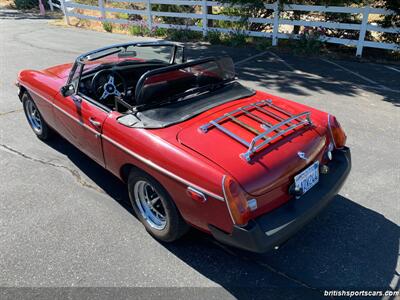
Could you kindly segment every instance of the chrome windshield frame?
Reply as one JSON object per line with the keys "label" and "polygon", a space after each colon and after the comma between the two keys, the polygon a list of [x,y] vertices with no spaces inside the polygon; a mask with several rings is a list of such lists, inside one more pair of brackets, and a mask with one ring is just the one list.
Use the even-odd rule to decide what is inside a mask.
{"label": "chrome windshield frame", "polygon": [[[95,54],[100,53],[109,49],[118,48],[126,48],[131,46],[138,47],[165,46],[169,46],[173,47],[172,50],[172,56],[169,62],[171,65],[176,63],[176,56],[180,48],[182,52],[181,64],[186,61],[185,52],[185,47],[177,43],[167,42],[160,42],[154,41],[156,42],[133,42],[127,43],[115,44],[97,49],[83,54],[77,57],[72,67],[67,80],[66,85],[71,84],[75,73],[77,70],[80,74],[77,76],[80,80],[84,67],[85,63],[90,60],[90,56],[93,56]],[[110,56],[112,53],[116,53],[111,51]],[[79,86],[79,79],[77,84]],[[79,65],[80,69],[77,69]]]}

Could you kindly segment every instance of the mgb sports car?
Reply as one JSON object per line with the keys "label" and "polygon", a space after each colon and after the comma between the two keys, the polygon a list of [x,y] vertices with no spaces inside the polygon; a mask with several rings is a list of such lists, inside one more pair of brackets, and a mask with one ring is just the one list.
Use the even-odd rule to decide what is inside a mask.
{"label": "mgb sports car", "polygon": [[347,177],[351,168],[350,150],[345,146],[346,136],[340,124],[334,116],[310,107],[243,86],[237,79],[232,59],[228,57],[212,57],[186,61],[184,46],[166,42],[136,43],[132,42],[105,47],[79,56],[73,63],[59,65],[42,70],[24,70],[19,73],[17,83],[19,94],[28,122],[39,139],[46,140],[56,132],[127,184],[129,195],[135,214],[150,234],[160,241],[169,242],[179,239],[192,226],[210,234],[222,243],[254,252],[264,252],[280,245],[317,215],[336,195]]}

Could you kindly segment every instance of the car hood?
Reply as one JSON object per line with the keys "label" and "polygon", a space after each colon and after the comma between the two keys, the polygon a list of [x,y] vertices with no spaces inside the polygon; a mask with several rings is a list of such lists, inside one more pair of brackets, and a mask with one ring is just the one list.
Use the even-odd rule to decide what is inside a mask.
{"label": "car hood", "polygon": [[44,70],[43,71],[51,74],[58,77],[63,79],[68,77],[73,64],[69,63],[65,64],[64,64],[51,67]]}
{"label": "car hood", "polygon": [[[315,110],[310,108],[311,118],[313,125],[307,125],[290,131],[259,150],[249,162],[244,159],[241,154],[245,153],[247,148],[222,131],[213,126],[205,133],[200,130],[201,126],[226,114],[240,107],[259,101],[260,93],[246,101],[235,101],[232,106],[222,108],[215,112],[184,126],[177,135],[178,141],[184,146],[202,155],[217,164],[240,183],[243,188],[251,195],[261,195],[273,189],[284,187],[293,182],[293,177],[307,166],[316,160],[321,160],[324,150],[328,143],[324,129],[319,127],[316,121]],[[227,119],[222,125],[238,136],[242,137],[247,141],[251,141],[256,136],[246,129],[233,123],[232,119]],[[292,114],[298,114],[305,111],[305,107],[289,101],[274,98],[273,103]],[[242,114],[237,114],[236,118],[260,130],[260,125]],[[265,120],[273,121],[264,115],[254,112]],[[298,152],[304,152],[306,159],[299,157]],[[268,110],[272,108],[264,107]]]}

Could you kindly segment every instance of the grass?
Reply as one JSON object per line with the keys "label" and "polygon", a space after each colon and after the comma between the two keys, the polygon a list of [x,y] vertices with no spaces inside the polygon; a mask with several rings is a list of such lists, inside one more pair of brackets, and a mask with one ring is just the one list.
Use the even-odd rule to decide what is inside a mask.
{"label": "grass", "polygon": [[167,30],[166,31],[166,37],[171,40],[175,41],[184,42],[194,41],[198,41],[202,40],[203,36],[202,32],[194,31],[186,29],[169,29]]}
{"label": "grass", "polygon": [[111,33],[113,30],[113,24],[110,22],[102,22],[102,26],[105,31]]}

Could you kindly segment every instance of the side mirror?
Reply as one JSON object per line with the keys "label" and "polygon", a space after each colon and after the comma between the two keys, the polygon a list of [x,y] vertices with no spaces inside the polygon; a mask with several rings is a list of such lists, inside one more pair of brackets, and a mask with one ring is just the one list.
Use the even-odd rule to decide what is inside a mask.
{"label": "side mirror", "polygon": [[69,85],[62,86],[60,90],[60,93],[65,97],[69,96],[73,94],[74,94],[75,90],[75,88],[73,84],[67,84]]}

